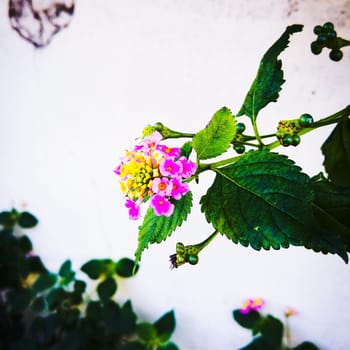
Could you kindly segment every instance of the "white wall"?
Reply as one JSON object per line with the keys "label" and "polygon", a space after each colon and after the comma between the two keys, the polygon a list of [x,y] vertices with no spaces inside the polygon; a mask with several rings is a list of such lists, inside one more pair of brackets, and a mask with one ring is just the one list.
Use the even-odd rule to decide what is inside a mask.
{"label": "white wall", "polygon": [[[350,1],[333,0],[306,1],[153,0],[131,1],[108,0],[102,1],[85,0],[76,2],[76,12],[70,27],[56,36],[47,48],[37,51],[11,30],[6,15],[6,1],[0,2],[0,165],[0,210],[14,206],[21,209],[24,200],[27,209],[39,217],[40,225],[29,233],[37,250],[51,270],[56,271],[65,258],[71,258],[76,269],[89,258],[132,256],[137,244],[137,223],[129,221],[113,170],[124,150],[138,136],[145,125],[159,121],[176,130],[196,132],[205,125],[216,110],[225,105],[237,112],[254,77],[262,54],[289,24],[300,23],[305,25],[304,31],[293,36],[290,48],[282,55],[286,81],[279,102],[264,109],[259,118],[261,129],[262,120],[274,129],[278,120],[296,117],[307,111],[317,118],[324,117],[349,105],[350,49],[344,49],[344,58],[339,64],[329,60],[326,53],[316,57],[310,53],[309,45],[314,39],[312,26],[332,20],[341,36],[350,38]],[[119,298],[132,298],[136,310],[146,319],[153,320],[169,309],[175,309],[178,324],[174,339],[182,350],[238,349],[249,341],[251,335],[233,321],[231,312],[247,297],[264,297],[267,302],[266,311],[282,316],[284,307],[290,305],[300,311],[291,321],[294,344],[306,339],[313,341],[324,350],[349,350],[348,326],[350,319],[350,269],[338,256],[326,256],[299,248],[278,251],[260,252],[234,245],[222,237],[218,237],[201,255],[200,264],[169,271],[168,256],[175,251],[175,242],[198,243],[212,231],[196,204],[188,221],[164,244],[151,246],[143,255],[141,269],[136,277],[120,284]],[[280,151],[291,156],[310,176],[319,173],[323,159],[318,148],[331,129],[304,137],[299,148]],[[193,188],[196,203],[213,177],[205,175]]]}

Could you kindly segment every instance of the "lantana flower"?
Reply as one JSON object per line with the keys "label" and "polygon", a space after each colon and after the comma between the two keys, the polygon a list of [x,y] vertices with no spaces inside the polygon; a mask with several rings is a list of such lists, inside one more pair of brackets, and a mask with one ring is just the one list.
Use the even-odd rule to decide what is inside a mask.
{"label": "lantana flower", "polygon": [[182,155],[180,148],[174,147],[169,147],[160,143],[162,136],[158,131],[143,139],[141,143],[126,151],[120,162],[114,171],[120,177],[120,186],[122,191],[126,198],[125,206],[129,209],[129,218],[136,221],[140,216],[140,205],[150,199],[150,206],[154,211],[157,216],[169,216],[173,214],[175,206],[174,202],[182,198],[189,190],[188,184],[184,181],[195,173],[197,169],[197,165]]}
{"label": "lantana flower", "polygon": [[285,315],[287,318],[295,315],[298,313],[294,308],[290,307],[286,307],[285,311]]}
{"label": "lantana flower", "polygon": [[243,314],[248,314],[251,310],[256,311],[260,310],[264,305],[264,300],[260,298],[256,298],[258,299],[249,299],[245,301],[242,305],[240,309],[240,312]]}

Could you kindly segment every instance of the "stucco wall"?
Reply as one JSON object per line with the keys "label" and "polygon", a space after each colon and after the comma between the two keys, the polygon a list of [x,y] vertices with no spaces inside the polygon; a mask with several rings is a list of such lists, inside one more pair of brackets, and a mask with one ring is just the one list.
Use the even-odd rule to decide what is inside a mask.
{"label": "stucco wall", "polygon": [[[310,53],[309,45],[314,39],[312,28],[329,20],[334,22],[338,33],[345,38],[350,38],[350,1],[303,1],[155,0],[129,1],[109,0],[101,1],[85,0],[76,2],[76,12],[70,27],[56,36],[46,49],[36,50],[23,40],[11,29],[6,16],[6,1],[0,2],[0,165],[0,209],[24,206],[39,217],[40,225],[30,234],[37,251],[52,270],[56,270],[65,258],[71,258],[76,269],[89,258],[133,256],[137,241],[137,223],[129,221],[113,170],[126,147],[133,143],[145,125],[159,121],[176,130],[195,132],[202,128],[218,108],[226,106],[237,112],[255,75],[261,56],[288,25],[295,23],[305,24],[304,31],[293,36],[290,47],[282,56],[286,80],[278,103],[269,105],[259,116],[261,129],[272,130],[279,119],[296,117],[305,112],[311,113],[317,120],[349,105],[350,49],[344,49],[344,59],[338,63],[332,62],[325,53],[316,57]],[[260,252],[234,245],[220,236],[202,253],[200,264],[169,271],[168,256],[174,252],[176,242],[198,243],[212,231],[200,212],[199,206],[195,205],[188,221],[163,244],[151,246],[143,255],[141,268],[136,277],[121,284],[118,297],[132,299],[136,310],[150,321],[173,307],[176,313],[178,324],[174,339],[183,350],[237,349],[248,342],[250,335],[233,321],[231,312],[247,297],[263,297],[267,303],[265,311],[281,316],[286,305],[292,306],[300,312],[291,322],[293,343],[307,339],[319,345],[322,350],[348,350],[350,346],[349,328],[350,318],[350,269],[338,256],[326,256],[299,248],[278,251]],[[323,160],[319,147],[331,129],[327,128],[312,135],[307,135],[296,149],[280,149],[290,156],[310,175],[320,172]],[[199,185],[192,185],[196,204],[212,179],[212,175],[203,175]]]}

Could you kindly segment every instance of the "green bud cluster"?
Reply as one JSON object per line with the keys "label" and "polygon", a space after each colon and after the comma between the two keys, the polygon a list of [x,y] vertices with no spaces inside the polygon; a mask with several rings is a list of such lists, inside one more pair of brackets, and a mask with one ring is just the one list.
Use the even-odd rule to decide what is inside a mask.
{"label": "green bud cluster", "polygon": [[282,145],[286,147],[291,145],[294,146],[298,146],[301,140],[299,134],[301,129],[309,126],[313,123],[313,119],[311,115],[307,114],[302,114],[299,119],[287,120],[281,120],[278,125],[277,128],[276,136]]}
{"label": "green bud cluster", "polygon": [[339,61],[343,58],[343,54],[341,50],[340,51],[341,43],[343,40],[337,37],[337,33],[334,29],[334,25],[330,22],[327,22],[322,25],[324,26],[318,25],[314,27],[313,31],[317,36],[317,40],[311,43],[311,49],[312,53],[316,55],[320,54],[324,47],[331,49],[329,56],[331,60],[335,61]]}
{"label": "green bud cluster", "polygon": [[196,265],[198,263],[199,259],[198,254],[200,250],[200,248],[196,245],[191,245],[185,246],[183,243],[179,242],[176,245],[176,254],[174,254],[170,256],[171,268],[176,268],[186,263],[188,263],[192,265]]}
{"label": "green bud cluster", "polygon": [[233,144],[233,149],[239,154],[243,154],[245,151],[245,147],[242,143],[244,140],[243,133],[245,130],[245,124],[240,122],[236,124],[236,133]]}

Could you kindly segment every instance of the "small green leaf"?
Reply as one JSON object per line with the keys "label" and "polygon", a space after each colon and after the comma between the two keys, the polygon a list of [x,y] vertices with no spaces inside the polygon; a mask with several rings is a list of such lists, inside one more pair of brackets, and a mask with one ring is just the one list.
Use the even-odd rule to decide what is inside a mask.
{"label": "small green leaf", "polygon": [[119,329],[120,333],[125,334],[130,334],[135,332],[136,328],[136,324],[137,316],[133,310],[132,305],[130,300],[129,300],[121,307],[120,314],[120,318],[119,316],[120,322]]}
{"label": "small green leaf", "polygon": [[181,151],[180,156],[184,156],[188,159],[190,155],[192,152],[193,147],[192,146],[192,142],[188,141],[189,142],[185,142],[182,146],[180,150]]}
{"label": "small green leaf", "polygon": [[192,193],[189,192],[179,200],[173,202],[175,206],[174,213],[169,217],[161,216],[157,216],[151,207],[147,211],[142,225],[139,229],[138,246],[135,255],[135,266],[140,261],[143,250],[147,248],[149,244],[155,243],[159,243],[166,239],[178,227],[185,221],[191,209],[192,203]]}
{"label": "small green leaf", "polygon": [[4,211],[0,213],[0,225],[5,226],[3,227],[9,228],[14,226],[17,219],[17,212],[13,210],[11,212],[9,211]]}
{"label": "small green leaf", "polygon": [[65,285],[70,283],[74,278],[75,274],[76,273],[72,271],[72,265],[71,260],[66,260],[61,266],[59,270],[59,276],[63,278],[64,281],[63,281]]}
{"label": "small green leaf", "polygon": [[252,310],[248,313],[245,314],[240,312],[241,311],[237,309],[233,311],[233,317],[238,324],[245,328],[250,329],[255,329],[257,324],[262,318],[259,312]]}
{"label": "small green leaf", "polygon": [[328,175],[329,179],[337,186],[350,187],[350,118],[345,118],[340,122],[339,122],[331,134],[324,143],[321,148],[325,158],[323,163]]}
{"label": "small green leaf", "polygon": [[81,280],[76,280],[74,283],[74,291],[81,294],[85,292],[86,288],[86,282]]}
{"label": "small green leaf", "polygon": [[137,325],[137,334],[141,340],[143,340],[146,344],[153,345],[157,338],[157,331],[154,325],[145,322]]}
{"label": "small green leaf", "polygon": [[100,282],[97,287],[97,292],[101,300],[104,301],[112,297],[115,293],[117,289],[117,284],[115,279],[111,277],[107,277],[104,281]]}
{"label": "small green leaf", "polygon": [[278,319],[270,315],[268,315],[268,316],[264,318],[262,324],[261,322],[260,331],[263,337],[267,344],[271,345],[274,349],[279,349],[281,348],[284,329],[282,322]]}
{"label": "small green leaf", "polygon": [[22,236],[18,239],[18,243],[20,248],[24,255],[29,252],[33,249],[31,241],[28,237],[29,236]]}
{"label": "small green leaf", "polygon": [[229,147],[236,133],[235,120],[231,112],[228,108],[224,107],[215,113],[208,125],[194,136],[192,143],[193,147],[197,153],[197,159],[207,159],[215,157],[220,155],[226,151]]}
{"label": "small green leaf", "polygon": [[155,322],[154,325],[157,331],[158,337],[162,344],[166,343],[170,338],[175,328],[175,318],[174,311],[170,311],[166,313]]}
{"label": "small green leaf", "polygon": [[19,214],[18,220],[18,224],[23,228],[31,228],[37,225],[38,221],[38,219],[32,214],[28,212],[23,212]]}
{"label": "small green leaf", "polygon": [[170,342],[166,344],[159,347],[158,348],[157,350],[179,350],[178,346],[174,343],[172,342]]}
{"label": "small green leaf", "polygon": [[69,292],[69,301],[71,305],[80,305],[83,301],[83,297],[81,292],[79,291],[75,290],[71,292]]}
{"label": "small green leaf", "polygon": [[104,264],[102,260],[94,259],[92,259],[86,263],[81,267],[81,271],[82,271],[88,275],[89,277],[90,278],[94,280],[99,278],[104,272],[105,268],[104,269]]}
{"label": "small green leaf", "polygon": [[206,195],[201,198],[202,210],[205,214],[207,220],[220,232],[236,243],[240,242],[244,246],[250,245],[256,250],[273,248],[278,249],[282,247],[287,248],[290,244],[297,245],[303,244],[309,237],[307,229],[312,223],[313,218],[311,202],[313,195],[308,176],[302,173],[299,167],[295,166],[293,162],[284,156],[264,150],[265,151],[251,151],[242,156],[236,163],[215,170],[217,174],[213,184],[208,190]]}
{"label": "small green leaf", "polygon": [[292,350],[320,350],[319,347],[318,347],[314,344],[310,342],[306,341],[293,348]]}
{"label": "small green leaf", "polygon": [[57,276],[56,274],[48,273],[43,273],[45,274],[41,274],[35,282],[33,286],[33,290],[38,293],[50,288],[55,284],[57,280]]}
{"label": "small green leaf", "polygon": [[237,115],[239,116],[244,115],[248,116],[253,120],[255,120],[260,110],[265,107],[268,103],[277,101],[281,87],[285,80],[283,78],[282,64],[281,60],[278,60],[278,57],[284,49],[288,47],[290,35],[302,31],[303,25],[292,25],[287,27],[285,31],[277,41],[270,47],[261,60],[257,75],[248,93],[245,98],[243,105]]}
{"label": "small green leaf", "polygon": [[55,309],[65,301],[68,297],[69,293],[66,291],[61,287],[57,288],[51,289],[47,296],[47,303],[50,310],[54,310]]}
{"label": "small green leaf", "polygon": [[135,268],[135,262],[132,260],[128,258],[121,258],[116,264],[116,272],[119,276],[127,278],[132,276],[134,271],[136,273],[139,267],[138,264]]}

